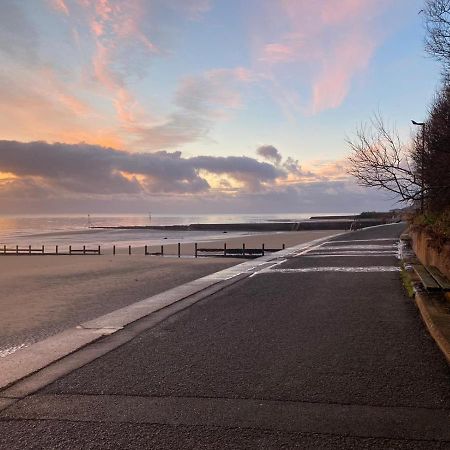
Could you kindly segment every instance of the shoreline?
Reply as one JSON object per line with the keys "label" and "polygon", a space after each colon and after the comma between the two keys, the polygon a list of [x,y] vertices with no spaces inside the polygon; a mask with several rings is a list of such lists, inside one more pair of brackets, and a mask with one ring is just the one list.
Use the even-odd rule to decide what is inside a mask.
{"label": "shoreline", "polygon": [[249,223],[245,222],[237,223],[200,223],[185,225],[142,225],[128,226],[122,225],[114,226],[110,225],[106,226],[91,226],[90,229],[95,230],[154,230],[177,231],[250,231],[258,232],[281,231],[333,230],[347,230],[356,219],[362,227],[366,227],[383,224],[384,219],[360,219],[355,217],[341,218],[329,216],[329,218],[321,219],[281,222],[261,222]]}
{"label": "shoreline", "polygon": [[[143,252],[131,255],[121,252],[114,256],[110,253],[86,258],[61,255],[42,258],[16,257],[0,258],[0,282],[2,286],[2,295],[0,299],[0,351],[6,348],[19,347],[23,344],[29,345],[63,330],[188,282],[243,262],[242,258],[201,257],[192,258],[192,243],[182,247],[186,252],[183,259],[175,257],[177,245],[173,244],[172,249],[167,248],[167,257],[144,256]],[[332,232],[299,232],[295,233],[271,233],[263,235],[248,235],[244,241],[247,246],[257,246],[262,238],[269,247],[280,248],[283,242],[289,247],[333,234]],[[225,238],[228,246],[242,244],[242,237]],[[218,246],[218,241],[209,241],[206,245]]]}
{"label": "shoreline", "polygon": [[[162,246],[164,247],[164,256],[177,256],[179,243],[182,257],[194,257],[196,244],[201,248],[223,248],[225,244],[229,248],[242,248],[242,244],[248,249],[262,249],[263,245],[268,249],[282,250],[283,245],[287,248],[295,245],[326,236],[343,230],[309,230],[311,231],[267,232],[254,232],[230,234],[225,233],[210,235],[206,234],[191,237],[179,236],[175,238],[158,238],[152,242],[152,239],[130,241],[114,241],[101,244],[101,255],[89,253],[85,255],[75,252],[70,256],[68,252],[69,243],[57,244],[60,252],[57,256],[54,251],[55,244],[45,244],[45,255],[38,252],[30,254],[26,253],[27,247],[19,245],[19,248],[26,250],[18,255],[12,252],[4,255],[0,246],[0,258],[7,256],[11,257],[44,256],[49,257],[80,256],[113,256],[115,247],[115,255],[129,255],[129,246],[131,246],[131,256],[145,256],[145,247],[149,253],[159,252]],[[97,249],[97,244],[93,242],[86,244],[86,250]],[[72,247],[78,250],[83,247],[83,242],[73,242]],[[8,250],[14,250],[14,246],[9,243]],[[146,255],[150,257],[155,255]]]}

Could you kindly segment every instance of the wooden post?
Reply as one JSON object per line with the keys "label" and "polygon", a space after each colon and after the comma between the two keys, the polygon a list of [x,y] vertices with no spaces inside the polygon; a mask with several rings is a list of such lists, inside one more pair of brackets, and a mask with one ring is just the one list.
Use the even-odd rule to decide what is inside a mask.
{"label": "wooden post", "polygon": [[285,245],[283,242],[282,247],[283,251],[285,249]]}
{"label": "wooden post", "polygon": [[6,256],[7,250],[6,244],[5,243],[3,250],[3,251]]}
{"label": "wooden post", "polygon": [[242,253],[244,257],[245,254],[245,243],[243,243],[242,246]]}
{"label": "wooden post", "polygon": [[227,245],[225,241],[224,246],[224,256],[226,256],[227,250]]}
{"label": "wooden post", "polygon": [[181,254],[181,245],[182,244],[178,243],[178,258],[180,258]]}
{"label": "wooden post", "polygon": [[86,254],[86,247],[87,246],[83,245],[83,254]]}
{"label": "wooden post", "polygon": [[113,245],[113,255],[117,254],[116,253],[116,247],[117,246]]}
{"label": "wooden post", "polygon": [[42,254],[45,254],[44,244],[43,246],[42,244]]}
{"label": "wooden post", "polygon": [[69,254],[72,254],[72,247],[73,246],[69,245]]}
{"label": "wooden post", "polygon": [[263,242],[262,247],[262,256],[266,255],[265,254],[265,245]]}
{"label": "wooden post", "polygon": [[31,253],[31,245],[29,245],[29,253],[31,256],[32,251]]}
{"label": "wooden post", "polygon": [[131,255],[131,245],[129,245],[128,248],[128,254]]}
{"label": "wooden post", "polygon": [[98,254],[101,255],[101,247],[102,246],[98,245]]}
{"label": "wooden post", "polygon": [[161,256],[164,256],[164,247],[165,246],[161,245]]}
{"label": "wooden post", "polygon": [[145,245],[144,250],[144,255],[148,255],[148,247],[149,246]]}
{"label": "wooden post", "polygon": [[16,245],[16,255],[18,255],[19,254],[18,245]]}
{"label": "wooden post", "polygon": [[58,245],[56,245],[55,250],[56,255],[58,255]]}
{"label": "wooden post", "polygon": [[199,257],[198,256],[198,244],[196,243],[194,244],[195,254],[195,258]]}

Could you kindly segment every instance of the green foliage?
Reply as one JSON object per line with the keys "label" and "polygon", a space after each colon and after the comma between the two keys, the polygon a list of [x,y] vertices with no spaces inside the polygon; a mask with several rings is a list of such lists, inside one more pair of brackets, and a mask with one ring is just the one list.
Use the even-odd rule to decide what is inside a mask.
{"label": "green foliage", "polygon": [[409,298],[413,298],[414,296],[414,290],[411,278],[408,272],[402,267],[400,274],[401,279],[404,286],[407,292]]}
{"label": "green foliage", "polygon": [[450,208],[448,208],[441,212],[426,212],[423,214],[419,214],[413,217],[411,222],[414,228],[422,229],[428,232],[438,239],[440,243],[444,243],[450,240]]}

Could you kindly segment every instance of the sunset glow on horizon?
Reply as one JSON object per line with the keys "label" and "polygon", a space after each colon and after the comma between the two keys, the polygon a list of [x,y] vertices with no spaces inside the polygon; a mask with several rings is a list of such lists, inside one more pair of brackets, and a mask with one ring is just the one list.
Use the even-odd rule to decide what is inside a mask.
{"label": "sunset glow on horizon", "polygon": [[394,199],[358,188],[345,172],[346,136],[378,110],[398,127],[405,139],[410,136],[409,119],[424,117],[439,80],[439,66],[424,55],[420,0],[248,0],[2,0],[0,18],[0,114],[0,210],[5,213],[38,212],[83,212],[87,209],[103,212],[133,212],[151,210],[166,212],[248,212],[357,211],[367,209],[387,209],[398,206]]}

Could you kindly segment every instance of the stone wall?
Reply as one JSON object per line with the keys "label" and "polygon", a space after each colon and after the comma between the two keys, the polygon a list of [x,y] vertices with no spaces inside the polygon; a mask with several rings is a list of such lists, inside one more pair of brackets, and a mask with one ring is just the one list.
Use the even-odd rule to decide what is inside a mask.
{"label": "stone wall", "polygon": [[446,277],[450,279],[450,243],[440,246],[436,245],[433,239],[426,231],[418,230],[413,230],[409,232],[412,239],[412,246],[421,263],[425,265],[437,267]]}

